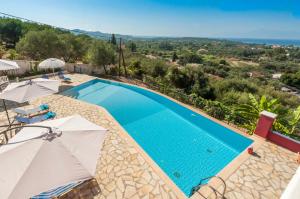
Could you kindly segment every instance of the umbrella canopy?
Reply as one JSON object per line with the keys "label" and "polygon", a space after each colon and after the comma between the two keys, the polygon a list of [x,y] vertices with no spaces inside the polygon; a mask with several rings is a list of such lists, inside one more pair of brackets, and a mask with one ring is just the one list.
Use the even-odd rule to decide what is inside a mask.
{"label": "umbrella canopy", "polygon": [[45,191],[74,182],[90,179],[94,177],[101,147],[105,138],[106,129],[90,122],[78,115],[39,123],[35,124],[50,127],[54,130],[51,134],[48,129],[36,127],[34,128],[24,128],[4,146],[0,147],[0,198],[29,198]]}
{"label": "umbrella canopy", "polygon": [[39,64],[39,68],[46,69],[50,69],[61,68],[65,66],[65,62],[59,59],[55,58],[51,58],[47,59],[43,61]]}
{"label": "umbrella canopy", "polygon": [[11,70],[19,69],[20,68],[16,62],[7,60],[0,59],[0,71],[4,71]]}
{"label": "umbrella canopy", "polygon": [[296,172],[292,178],[288,185],[281,196],[281,198],[279,199],[291,199],[300,198],[300,189],[299,191],[300,183],[300,166],[299,166]]}
{"label": "umbrella canopy", "polygon": [[53,80],[41,78],[35,78],[37,79],[28,80],[20,82],[14,83],[9,84],[0,94],[0,99],[10,100],[15,102],[22,103],[30,101],[35,99],[39,97],[45,96],[58,92],[59,85],[59,81],[57,80]]}

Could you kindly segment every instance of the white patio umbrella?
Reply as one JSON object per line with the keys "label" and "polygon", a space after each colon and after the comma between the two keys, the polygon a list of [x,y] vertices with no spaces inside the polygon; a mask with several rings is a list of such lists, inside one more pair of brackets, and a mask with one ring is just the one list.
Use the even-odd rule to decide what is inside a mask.
{"label": "white patio umbrella", "polygon": [[39,64],[39,68],[44,69],[52,69],[53,71],[54,74],[54,69],[57,68],[61,68],[65,66],[65,62],[59,59],[55,58],[50,58],[48,59],[47,59],[43,61]]}
{"label": "white patio umbrella", "polygon": [[37,79],[33,79],[20,82],[14,83],[9,84],[0,94],[0,99],[10,100],[15,102],[22,103],[30,101],[35,99],[39,97],[45,96],[58,92],[59,85],[59,81],[58,80],[54,80],[41,78],[35,78]]}
{"label": "white patio umbrella", "polygon": [[300,198],[300,166],[299,166],[296,172],[289,183],[281,196],[281,198],[279,199],[293,199]]}
{"label": "white patio umbrella", "polygon": [[17,63],[13,61],[0,59],[0,69],[1,73],[5,75],[7,74],[6,72],[10,70],[16,70],[20,68],[18,64]]}
{"label": "white patio umbrella", "polygon": [[53,80],[41,78],[35,78],[37,79],[28,80],[20,82],[14,83],[9,84],[0,94],[0,99],[2,99],[7,116],[9,124],[10,126],[10,122],[8,114],[6,105],[4,100],[8,100],[13,101],[20,103],[22,103],[30,101],[35,99],[39,97],[45,96],[58,92],[59,86],[59,81],[57,80]]}
{"label": "white patio umbrella", "polygon": [[20,68],[18,64],[16,62],[7,60],[0,59],[0,71],[4,71],[11,70],[19,69]]}
{"label": "white patio umbrella", "polygon": [[[77,115],[64,118],[38,123],[34,126],[26,126],[4,146],[0,147],[0,198],[9,198],[14,199],[29,198],[43,192],[71,183],[93,178],[95,174],[97,161],[99,158],[100,152],[105,136],[107,130]],[[49,132],[48,126],[53,130]],[[38,126],[45,126],[43,128]]]}

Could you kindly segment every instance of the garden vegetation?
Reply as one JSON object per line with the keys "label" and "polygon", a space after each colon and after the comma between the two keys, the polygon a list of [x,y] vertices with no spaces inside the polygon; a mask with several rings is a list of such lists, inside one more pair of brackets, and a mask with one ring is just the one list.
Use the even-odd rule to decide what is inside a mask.
{"label": "garden vegetation", "polygon": [[[181,101],[192,105],[204,111],[208,114],[216,118],[246,129],[249,133],[253,132],[261,111],[266,110],[278,114],[278,118],[273,126],[274,130],[299,140],[300,122],[300,97],[280,90],[285,85],[300,89],[300,48],[292,46],[283,47],[240,43],[224,40],[193,38],[137,38],[124,41],[123,49],[127,67],[128,78],[143,82],[150,87]],[[82,34],[73,33],[67,30],[58,29],[45,25],[23,22],[19,20],[6,18],[0,18],[0,56],[5,58],[34,60],[39,61],[51,57],[61,58],[70,63],[82,62],[89,64],[93,67],[102,67],[107,75],[125,75],[123,67],[120,72],[118,66],[119,41],[114,34],[109,40],[101,40]],[[277,73],[283,74],[280,79],[273,79],[271,75]]]}

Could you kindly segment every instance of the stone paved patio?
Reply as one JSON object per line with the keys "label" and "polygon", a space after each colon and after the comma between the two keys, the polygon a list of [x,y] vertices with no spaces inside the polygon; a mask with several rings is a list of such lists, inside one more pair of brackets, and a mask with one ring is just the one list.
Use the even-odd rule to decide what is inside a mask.
{"label": "stone paved patio", "polygon": [[229,198],[238,199],[250,199],[279,198],[286,186],[289,181],[294,174],[298,166],[295,160],[296,157],[294,153],[280,147],[269,142],[265,142],[256,152],[258,156],[252,156],[242,164],[238,170],[226,180],[226,182],[228,189],[226,196]]}
{"label": "stone paved patio", "polygon": [[[152,162],[131,139],[111,116],[107,111],[100,107],[73,99],[60,94],[56,94],[34,101],[31,105],[38,105],[41,103],[48,103],[53,111],[57,113],[57,118],[63,117],[75,114],[79,114],[91,121],[108,129],[108,134],[101,152],[97,167],[97,173],[94,181],[84,184],[68,194],[63,196],[62,198],[121,198],[134,199],[145,198],[182,198],[182,196],[174,186],[161,172]],[[295,160],[296,154],[268,142],[264,142],[262,146],[256,150],[257,156],[250,156],[240,166],[237,170],[232,173],[228,179],[225,179],[227,186],[226,197],[235,199],[252,198],[279,198],[282,192],[296,170],[297,166]],[[94,78],[86,75],[72,74],[73,84],[63,84],[62,89],[63,90]],[[0,108],[0,123],[2,124],[6,121],[4,111]],[[191,198],[204,198],[197,193]],[[9,106],[17,106],[13,102]],[[207,198],[215,198],[213,194]],[[11,110],[9,115],[13,116]]]}

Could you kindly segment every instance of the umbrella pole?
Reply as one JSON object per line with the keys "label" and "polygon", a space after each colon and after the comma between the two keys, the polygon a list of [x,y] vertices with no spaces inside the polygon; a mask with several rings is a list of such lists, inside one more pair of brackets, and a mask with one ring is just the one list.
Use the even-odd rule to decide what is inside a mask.
{"label": "umbrella pole", "polygon": [[[8,128],[10,131],[11,136],[10,134],[11,137],[12,135],[12,133],[10,129],[11,129],[11,123],[8,112],[6,104],[4,99],[2,99],[3,104],[6,114],[7,118],[9,123]],[[8,137],[6,133],[5,136],[5,137],[8,142]]]}
{"label": "umbrella pole", "polygon": [[8,112],[6,104],[4,99],[2,99],[3,104],[6,114],[9,124],[9,128],[11,124],[11,123]]}

